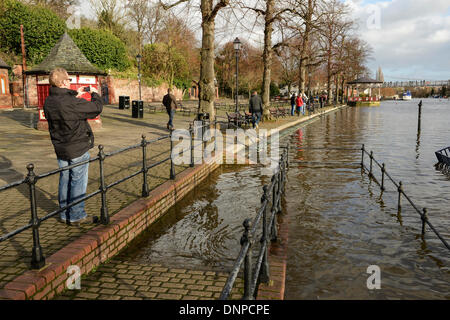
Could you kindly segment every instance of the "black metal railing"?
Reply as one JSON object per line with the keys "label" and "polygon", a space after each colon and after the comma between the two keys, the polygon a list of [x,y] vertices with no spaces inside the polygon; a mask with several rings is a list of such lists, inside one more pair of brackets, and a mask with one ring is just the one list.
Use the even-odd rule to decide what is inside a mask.
{"label": "black metal railing", "polygon": [[[170,180],[176,178],[173,149],[172,133],[152,140],[147,140],[145,135],[142,135],[142,139],[140,143],[117,150],[106,154],[102,145],[98,146],[99,151],[97,156],[88,160],[38,175],[34,171],[35,168],[33,164],[27,165],[28,174],[25,179],[0,187],[0,192],[24,185],[28,185],[30,203],[31,219],[29,223],[15,230],[4,235],[0,236],[0,242],[5,241],[31,228],[32,230],[33,242],[31,264],[31,269],[41,269],[45,264],[45,259],[42,248],[40,243],[39,230],[41,223],[80,203],[100,194],[101,198],[100,218],[94,220],[106,226],[110,221],[107,198],[107,191],[112,188],[132,178],[142,174],[142,197],[147,197],[150,193],[147,176],[149,170],[170,160]],[[37,209],[36,186],[39,180],[49,177],[85,164],[94,162],[99,161],[99,189],[68,204],[64,207],[50,213],[41,218],[38,218]],[[140,148],[142,151],[142,165],[141,169],[119,180],[106,185],[104,169],[106,159],[131,150],[135,150]],[[163,159],[149,165],[147,162],[147,146],[166,139],[170,139],[170,151],[168,156]],[[195,147],[206,142],[202,141],[194,147],[194,129],[203,129],[211,125],[203,120],[201,125],[194,128],[191,124],[189,129],[190,139],[190,166],[194,167],[194,156],[193,151]],[[186,149],[179,152],[184,152],[189,151]],[[70,225],[69,218],[66,223]]]}
{"label": "black metal railing", "polygon": [[435,152],[435,154],[438,160],[438,163],[436,164],[436,168],[440,170],[442,169],[446,169],[447,172],[450,168],[450,147],[448,147],[443,149],[442,149]]}
{"label": "black metal railing", "polygon": [[[277,170],[271,179],[271,183],[263,187],[264,192],[261,201],[261,207],[254,219],[246,219],[243,224],[245,230],[240,241],[241,247],[240,251],[220,296],[221,301],[229,298],[233,289],[234,285],[243,264],[244,266],[244,290],[243,299],[250,300],[256,298],[258,291],[259,283],[268,283],[270,277],[269,270],[268,257],[269,241],[273,242],[277,240],[277,226],[276,217],[281,211],[281,198],[284,191],[286,179],[286,172],[289,166],[288,151],[289,153],[289,144],[284,149],[279,161]],[[258,255],[254,263],[252,257],[252,252],[257,242],[260,244]],[[257,229],[261,223],[261,230],[259,242],[257,238]],[[269,217],[267,212],[271,203]]]}
{"label": "black metal railing", "polygon": [[[426,226],[427,224],[429,227],[445,246],[446,248],[450,250],[450,246],[448,243],[436,229],[430,221],[427,214],[427,208],[424,208],[421,210],[417,207],[403,189],[403,185],[401,181],[397,183],[389,174],[384,163],[381,164],[374,158],[373,151],[368,152],[365,148],[365,146],[363,143],[361,150],[362,154],[361,161],[361,168],[368,172],[369,178],[377,183],[380,187],[381,191],[385,191],[385,179],[388,178],[396,188],[398,195],[398,205],[397,203],[398,212],[401,212],[402,204],[402,196],[409,202],[414,209],[419,215],[421,219],[422,223],[422,236],[425,236]],[[373,173],[374,171],[374,164],[378,166],[381,170],[381,182],[377,180]],[[368,155],[370,161],[369,168],[367,168],[364,161],[365,155]]]}

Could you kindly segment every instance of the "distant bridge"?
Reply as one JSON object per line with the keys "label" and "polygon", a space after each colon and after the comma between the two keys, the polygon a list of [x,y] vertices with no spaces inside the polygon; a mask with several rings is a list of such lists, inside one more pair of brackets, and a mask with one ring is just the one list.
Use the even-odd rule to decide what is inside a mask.
{"label": "distant bridge", "polygon": [[384,82],[382,86],[384,88],[390,88],[409,87],[441,87],[445,86],[450,87],[450,80],[432,81],[423,80],[419,81],[415,80],[417,81],[398,81]]}

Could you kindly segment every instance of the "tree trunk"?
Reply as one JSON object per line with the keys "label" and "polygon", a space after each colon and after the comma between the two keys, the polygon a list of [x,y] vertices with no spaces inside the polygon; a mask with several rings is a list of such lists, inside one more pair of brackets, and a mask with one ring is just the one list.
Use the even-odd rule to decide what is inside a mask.
{"label": "tree trunk", "polygon": [[306,83],[306,65],[309,64],[309,58],[308,53],[309,45],[309,41],[312,25],[312,16],[314,10],[312,0],[308,0],[308,4],[307,13],[305,19],[305,32],[303,37],[302,50],[299,66],[299,89],[301,93],[305,93]]}
{"label": "tree trunk", "polygon": [[199,103],[198,112],[205,112],[210,114],[210,120],[215,119],[215,111],[214,107],[215,93],[214,77],[215,79],[214,64],[214,55],[215,25],[215,20],[209,18],[212,11],[212,1],[208,0],[201,0],[202,22],[202,38],[201,61],[200,69],[199,92]]}
{"label": "tree trunk", "polygon": [[265,28],[264,31],[264,46],[263,59],[264,67],[262,89],[262,99],[264,110],[264,119],[270,119],[270,91],[271,77],[272,55],[272,38],[273,24],[274,4],[275,0],[266,0]]}

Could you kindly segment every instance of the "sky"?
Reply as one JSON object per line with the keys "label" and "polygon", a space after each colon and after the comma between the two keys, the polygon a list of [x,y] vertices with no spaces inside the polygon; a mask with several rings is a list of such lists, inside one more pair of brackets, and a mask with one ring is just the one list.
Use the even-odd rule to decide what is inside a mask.
{"label": "sky", "polygon": [[359,35],[371,45],[374,51],[373,60],[369,61],[369,67],[374,73],[379,66],[382,68],[386,81],[427,80],[450,80],[450,0],[394,0],[390,1],[362,0],[347,0],[346,3],[352,8],[353,16],[359,23]]}
{"label": "sky", "polygon": [[[450,80],[450,0],[341,0],[350,7],[352,16],[358,25],[357,31],[360,37],[370,44],[373,49],[372,59],[368,63],[369,69],[373,71],[373,78],[378,67],[382,68],[386,81],[431,80]],[[234,32],[218,33],[216,37],[224,41],[233,41],[237,34],[241,34],[246,31],[240,30],[238,26],[232,28]],[[92,15],[92,11],[87,0],[82,0],[82,14],[87,16]],[[253,38],[261,38],[261,33],[259,36],[255,34]],[[242,25],[245,20],[239,21]],[[198,28],[197,33],[202,34]]]}

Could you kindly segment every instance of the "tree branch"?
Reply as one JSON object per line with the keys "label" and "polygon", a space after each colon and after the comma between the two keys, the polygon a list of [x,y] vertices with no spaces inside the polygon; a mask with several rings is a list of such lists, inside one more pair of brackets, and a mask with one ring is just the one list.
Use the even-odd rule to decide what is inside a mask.
{"label": "tree branch", "polygon": [[167,5],[165,4],[160,0],[159,1],[159,2],[161,6],[164,10],[168,10],[182,3],[189,1],[190,0],[179,0],[176,2],[172,4]]}

